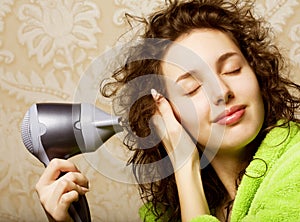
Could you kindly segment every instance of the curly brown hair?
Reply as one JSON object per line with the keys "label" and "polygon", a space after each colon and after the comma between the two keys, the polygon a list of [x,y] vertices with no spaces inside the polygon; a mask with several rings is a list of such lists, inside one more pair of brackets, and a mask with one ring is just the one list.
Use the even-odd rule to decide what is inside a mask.
{"label": "curly brown hair", "polygon": [[[299,95],[300,91],[300,86],[289,80],[286,75],[288,74],[287,63],[274,42],[271,31],[264,20],[253,15],[253,4],[220,0],[198,0],[178,1],[168,1],[166,7],[154,13],[147,19],[129,17],[144,24],[145,29],[141,39],[147,40],[151,39],[154,41],[141,41],[127,51],[127,59],[124,65],[114,72],[112,78],[113,80],[102,85],[101,91],[103,95],[110,97],[115,95],[116,114],[123,116],[122,123],[127,132],[124,143],[133,153],[132,157],[127,163],[132,164],[134,173],[140,188],[140,193],[143,200],[153,203],[151,209],[158,219],[166,215],[169,221],[175,221],[180,219],[180,207],[177,189],[170,161],[160,162],[159,160],[166,159],[167,155],[163,146],[152,129],[150,120],[156,110],[156,106],[150,94],[150,88],[156,88],[164,95],[164,83],[159,76],[163,74],[160,65],[165,51],[170,44],[184,34],[188,33],[195,29],[216,29],[228,34],[232,37],[254,71],[259,82],[265,108],[265,117],[262,129],[257,138],[259,142],[271,128],[275,127],[279,119],[285,119],[283,126],[290,121],[300,122],[295,114],[300,105]],[[212,213],[221,206],[228,197],[228,193],[212,167],[208,165],[201,173],[207,200]],[[151,168],[142,166],[159,161],[160,163]],[[143,75],[148,77],[142,80]],[[164,177],[158,175],[169,175]],[[290,93],[291,88],[294,93]]]}

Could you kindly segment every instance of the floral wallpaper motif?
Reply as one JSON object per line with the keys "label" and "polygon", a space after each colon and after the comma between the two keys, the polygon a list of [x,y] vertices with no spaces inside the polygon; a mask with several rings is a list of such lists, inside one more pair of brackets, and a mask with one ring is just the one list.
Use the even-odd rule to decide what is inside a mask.
{"label": "floral wallpaper motif", "polygon": [[[11,11],[11,6],[12,6],[14,1],[12,0],[4,0],[0,2],[0,33],[2,33],[5,29],[5,24],[4,20],[7,14],[9,14]],[[0,39],[0,65],[1,63],[10,64],[14,59],[14,54],[8,50],[6,49],[2,49],[2,45],[3,45],[2,41],[4,40]]]}
{"label": "floral wallpaper motif", "polygon": [[[20,133],[20,125],[26,111],[33,103],[42,102],[72,102],[85,73],[95,59],[101,55],[104,63],[111,58],[105,56],[105,51],[113,49],[116,44],[120,42],[119,35],[129,28],[125,25],[124,13],[142,16],[147,15],[152,9],[161,7],[165,0],[116,0],[112,1],[100,0],[0,0],[0,136],[0,221],[46,221],[45,215],[34,190],[34,186],[44,169],[43,165],[27,151],[22,143]],[[97,167],[101,167],[101,152],[97,152],[77,156],[72,159],[78,166],[81,171],[87,175],[91,183],[91,190],[87,195],[90,206],[93,221],[139,221],[137,211],[141,203],[135,185],[127,184],[111,179],[97,171]],[[294,66],[290,76],[300,84],[300,0],[258,0],[256,4],[257,14],[265,16],[273,27],[280,43],[286,54],[291,60]],[[104,145],[119,156],[126,158],[122,145],[118,138],[114,137]],[[96,87],[102,76],[96,69],[88,81]],[[98,101],[100,106],[105,110],[110,111],[109,101],[103,100]],[[83,94],[86,89],[82,88]]]}
{"label": "floral wallpaper motif", "polygon": [[39,0],[28,4],[24,4],[19,8],[18,17],[21,22],[18,32],[18,39],[21,44],[27,47],[29,57],[36,56],[38,64],[43,67],[52,61],[55,69],[69,68],[74,69],[75,66],[85,60],[87,55],[84,49],[92,49],[97,47],[97,40],[95,34],[100,32],[97,22],[99,18],[100,14],[99,10],[96,4],[90,1],[71,1],[53,0],[49,1],[45,0]]}
{"label": "floral wallpaper motif", "polygon": [[142,17],[146,15],[154,9],[160,6],[161,6],[163,1],[159,0],[146,0],[142,1],[130,0],[114,0],[116,5],[118,6],[118,9],[114,12],[113,19],[114,23],[117,25],[123,25],[127,22],[124,18],[124,14],[126,13],[131,15],[140,16]]}
{"label": "floral wallpaper motif", "polygon": [[11,6],[13,5],[14,1],[12,0],[2,0],[0,3],[0,28],[0,32],[3,32],[4,28],[4,22],[3,20],[7,14],[11,12]]}
{"label": "floral wallpaper motif", "polygon": [[270,22],[272,26],[277,32],[281,32],[283,31],[283,27],[286,23],[287,19],[289,19],[295,12],[294,10],[298,4],[298,0],[266,0],[265,2],[258,4],[257,5],[257,12],[259,12]]}
{"label": "floral wallpaper motif", "polygon": [[298,66],[299,68],[300,64],[300,24],[295,24],[297,25],[293,25],[290,30],[289,35],[290,40],[292,40],[293,44],[291,46],[290,52],[289,56],[293,62],[295,62]]}

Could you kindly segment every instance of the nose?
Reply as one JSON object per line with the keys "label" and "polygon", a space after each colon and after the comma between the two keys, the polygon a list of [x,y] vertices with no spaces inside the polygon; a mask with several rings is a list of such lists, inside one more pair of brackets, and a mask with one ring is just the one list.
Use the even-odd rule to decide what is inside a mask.
{"label": "nose", "polygon": [[215,95],[213,99],[214,104],[217,105],[223,105],[227,104],[230,100],[234,98],[234,94],[233,92],[227,83],[227,82],[220,78],[218,78],[218,86],[215,91]]}

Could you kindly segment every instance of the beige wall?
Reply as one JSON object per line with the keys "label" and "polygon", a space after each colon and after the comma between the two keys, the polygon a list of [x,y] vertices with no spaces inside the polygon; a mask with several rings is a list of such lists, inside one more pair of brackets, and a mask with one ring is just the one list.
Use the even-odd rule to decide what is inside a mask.
{"label": "beige wall", "polygon": [[[72,0],[0,0],[0,7],[0,152],[0,221],[42,221],[46,218],[33,187],[43,170],[42,164],[30,154],[23,146],[20,135],[20,125],[25,112],[31,104],[39,102],[71,102],[76,100],[75,96],[81,76],[95,58],[114,46],[119,35],[125,31],[126,27],[123,22],[122,16],[125,11],[141,14],[145,14],[163,0],[88,0],[84,1]],[[140,203],[135,186],[123,182],[99,171],[104,158],[99,151],[85,156],[78,156],[74,160],[91,181],[91,190],[88,197],[94,221],[133,221],[138,220],[137,209]],[[285,52],[296,65],[291,77],[299,83],[300,79],[299,71],[300,63],[300,0],[259,0],[257,7],[260,13],[264,14],[275,28]],[[125,163],[123,150],[118,138],[113,138],[111,142],[107,143],[107,150],[119,149],[117,157]],[[110,112],[109,101],[98,101],[100,107]]]}

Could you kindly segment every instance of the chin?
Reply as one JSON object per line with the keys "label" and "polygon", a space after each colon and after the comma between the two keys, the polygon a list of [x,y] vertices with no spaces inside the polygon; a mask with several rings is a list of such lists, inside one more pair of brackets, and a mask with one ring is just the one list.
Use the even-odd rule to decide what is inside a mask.
{"label": "chin", "polygon": [[242,130],[241,129],[231,130],[229,132],[225,132],[222,143],[220,149],[224,149],[228,150],[229,149],[234,150],[238,150],[242,149],[250,144],[255,141],[261,129],[261,126],[256,126],[258,127],[254,127],[251,129],[247,128]]}

